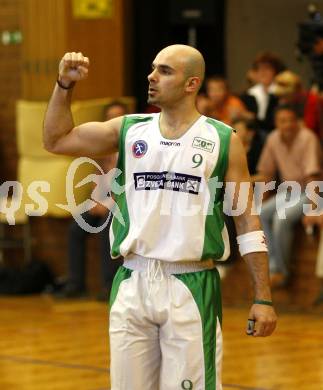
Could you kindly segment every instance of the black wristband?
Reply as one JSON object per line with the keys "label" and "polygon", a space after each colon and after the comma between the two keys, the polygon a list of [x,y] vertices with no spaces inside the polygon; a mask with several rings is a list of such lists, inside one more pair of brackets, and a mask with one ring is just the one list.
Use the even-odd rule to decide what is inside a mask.
{"label": "black wristband", "polygon": [[75,81],[73,81],[68,85],[70,86],[64,86],[60,81],[58,77],[56,81],[60,88],[67,90],[72,89],[74,87],[75,83]]}
{"label": "black wristband", "polygon": [[265,305],[269,306],[273,306],[273,302],[272,301],[262,300],[255,299],[253,302],[255,304]]}

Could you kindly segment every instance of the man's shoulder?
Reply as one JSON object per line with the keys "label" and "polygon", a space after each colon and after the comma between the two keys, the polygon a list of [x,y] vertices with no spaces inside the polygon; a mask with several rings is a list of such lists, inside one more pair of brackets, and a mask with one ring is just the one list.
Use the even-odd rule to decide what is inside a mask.
{"label": "man's shoulder", "polygon": [[275,154],[279,154],[279,150],[280,150],[283,143],[280,136],[279,131],[280,130],[274,129],[268,134],[263,137],[263,151],[266,150],[266,152],[271,151],[269,152]]}
{"label": "man's shoulder", "polygon": [[147,121],[151,120],[157,116],[159,114],[157,113],[136,113],[132,114],[127,114],[123,117],[127,120],[136,121]]}
{"label": "man's shoulder", "polygon": [[266,137],[265,143],[266,141],[267,145],[269,143],[280,143],[281,141],[281,139],[280,134],[278,129],[273,129]]}
{"label": "man's shoulder", "polygon": [[124,116],[121,128],[129,130],[128,129],[138,124],[151,122],[156,116],[156,114],[154,113],[152,114],[128,114]]}
{"label": "man's shoulder", "polygon": [[217,129],[229,131],[233,131],[233,128],[225,123],[210,117],[205,117],[205,122],[211,125]]}
{"label": "man's shoulder", "polygon": [[318,142],[318,138],[316,134],[310,129],[306,127],[301,127],[299,134],[300,138],[304,139],[305,140],[317,140]]}

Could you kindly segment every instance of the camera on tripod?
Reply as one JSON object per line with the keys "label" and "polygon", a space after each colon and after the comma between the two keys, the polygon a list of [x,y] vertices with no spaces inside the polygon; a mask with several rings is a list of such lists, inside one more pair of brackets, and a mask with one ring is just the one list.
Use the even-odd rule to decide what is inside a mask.
{"label": "camera on tripod", "polygon": [[316,5],[312,3],[308,6],[309,20],[298,24],[298,41],[297,45],[299,52],[300,56],[306,56],[309,60],[312,68],[313,74],[313,84],[317,85],[320,91],[323,91],[323,21],[320,13]]}

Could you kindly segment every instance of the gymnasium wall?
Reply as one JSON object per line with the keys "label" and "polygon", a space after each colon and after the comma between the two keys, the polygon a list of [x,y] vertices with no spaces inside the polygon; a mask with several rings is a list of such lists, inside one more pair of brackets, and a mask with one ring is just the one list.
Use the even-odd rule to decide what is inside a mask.
{"label": "gymnasium wall", "polygon": [[7,180],[14,180],[16,176],[17,155],[15,145],[15,101],[20,98],[31,100],[48,100],[54,85],[57,75],[57,68],[60,59],[66,51],[81,51],[88,55],[91,61],[91,71],[87,81],[78,85],[75,89],[74,98],[79,99],[86,99],[110,96],[116,97],[131,94],[132,67],[131,44],[129,37],[132,31],[131,16],[131,0],[123,0],[113,1],[112,16],[108,18],[88,19],[75,18],[71,0],[0,0],[0,33],[20,31],[22,35],[22,42],[5,44],[0,43],[1,67],[0,121],[2,129],[0,137],[1,165],[2,177]]}
{"label": "gymnasium wall", "polygon": [[[0,181],[17,180],[17,161],[15,104],[18,99],[37,101],[48,101],[56,80],[59,61],[66,51],[81,51],[90,58],[91,70],[88,79],[75,87],[74,99],[86,99],[132,95],[132,64],[131,45],[132,25],[131,12],[132,0],[117,0],[105,2],[62,0],[0,0],[0,32],[2,37],[4,31],[20,31],[22,35],[22,42],[0,43],[1,68],[0,121]],[[70,218],[31,217],[30,220],[32,236],[32,247],[33,257],[46,260],[58,275],[65,273],[67,261],[67,236]],[[84,4],[109,4],[113,5],[109,17],[77,17],[73,3]],[[5,250],[5,260],[12,264],[23,259],[22,250]],[[89,259],[91,270],[95,270],[98,259],[96,240],[90,240],[91,252]],[[6,235],[10,238],[20,236],[20,227],[6,226]]]}
{"label": "gymnasium wall", "polygon": [[226,5],[226,31],[225,35],[226,43],[226,53],[227,73],[231,86],[234,91],[241,91],[245,86],[245,73],[250,66],[251,62],[259,51],[266,49],[274,52],[281,56],[287,66],[302,76],[306,83],[310,76],[310,69],[306,61],[302,63],[298,62],[295,55],[295,47],[298,36],[297,23],[301,22],[307,19],[307,5],[311,2],[307,0],[286,0],[282,1],[278,0],[227,0]]}
{"label": "gymnasium wall", "polygon": [[[15,100],[20,97],[22,93],[21,56],[21,44],[14,44],[6,45],[0,42],[0,86],[1,90],[0,97],[0,180],[15,180],[17,164],[17,158],[15,128]],[[8,31],[12,32],[20,29],[20,8],[23,0],[0,0],[0,32]]]}

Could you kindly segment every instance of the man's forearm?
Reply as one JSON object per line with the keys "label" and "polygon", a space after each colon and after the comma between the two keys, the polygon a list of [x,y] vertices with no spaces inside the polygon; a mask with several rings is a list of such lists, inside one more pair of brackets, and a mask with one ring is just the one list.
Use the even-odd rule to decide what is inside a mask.
{"label": "man's forearm", "polygon": [[[266,252],[252,252],[244,255],[243,257],[247,265],[252,278],[253,285],[255,294],[255,299],[267,300],[271,300],[270,281],[269,277],[269,273],[268,256]],[[259,218],[257,216],[247,215],[243,215],[235,217],[235,223],[237,235],[242,235],[249,232],[262,230]]]}
{"label": "man's forearm", "polygon": [[249,269],[252,279],[254,290],[255,295],[255,299],[262,300],[267,300],[271,301],[271,296],[269,276],[268,259],[267,253],[257,252],[259,253],[250,253],[244,256],[244,260],[245,260]]}
{"label": "man's forearm", "polygon": [[48,106],[45,116],[44,122],[43,133],[43,139],[44,147],[49,151],[55,151],[55,144],[60,138],[68,133],[73,129],[74,125],[72,114],[70,109],[72,93],[72,89],[66,90],[56,85]]}

